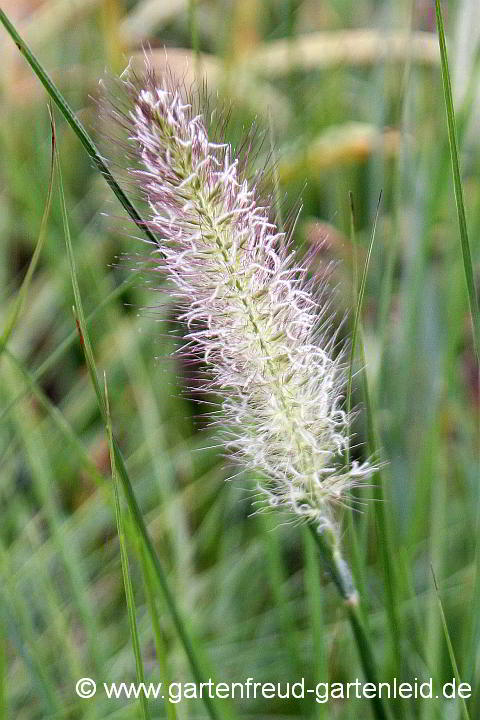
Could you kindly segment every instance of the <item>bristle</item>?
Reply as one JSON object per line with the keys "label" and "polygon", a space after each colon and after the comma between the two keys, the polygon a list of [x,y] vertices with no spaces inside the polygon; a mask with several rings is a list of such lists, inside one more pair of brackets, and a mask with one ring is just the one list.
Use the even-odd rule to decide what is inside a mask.
{"label": "bristle", "polygon": [[[174,298],[181,308],[179,319],[185,323],[189,356],[205,362],[210,378],[202,381],[204,389],[213,390],[223,398],[224,446],[242,468],[258,474],[263,497],[267,505],[284,508],[320,527],[333,522],[332,507],[348,503],[347,491],[373,472],[368,462],[347,467],[344,460],[348,439],[349,420],[342,409],[343,368],[341,358],[333,352],[336,341],[329,332],[329,296],[314,289],[308,278],[309,261],[297,262],[289,239],[271,220],[271,208],[259,203],[261,177],[248,181],[245,156],[234,158],[230,144],[210,141],[205,120],[170,75],[159,80],[149,66],[143,77],[128,75],[122,78],[132,105],[128,112],[117,113],[118,122],[128,125],[130,147],[139,162],[129,172],[150,207],[149,226],[159,239],[162,258],[152,253],[156,271],[170,275]],[[243,154],[251,152],[249,139],[243,144]]]}

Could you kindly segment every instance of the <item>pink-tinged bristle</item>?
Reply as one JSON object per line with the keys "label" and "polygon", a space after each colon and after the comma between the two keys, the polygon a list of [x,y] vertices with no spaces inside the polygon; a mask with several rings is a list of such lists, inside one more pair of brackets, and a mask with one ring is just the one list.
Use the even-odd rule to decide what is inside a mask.
{"label": "pink-tinged bristle", "polygon": [[267,505],[283,508],[320,526],[333,523],[332,507],[349,502],[347,492],[373,473],[369,462],[347,466],[344,459],[348,441],[349,420],[342,409],[343,370],[328,329],[329,306],[307,278],[308,262],[298,263],[288,240],[271,219],[270,208],[259,203],[258,181],[248,181],[242,158],[235,158],[229,144],[210,141],[205,121],[172,78],[159,80],[149,67],[143,77],[123,78],[131,104],[129,113],[120,115],[122,126],[128,125],[130,147],[139,162],[129,173],[150,207],[149,226],[159,239],[162,256],[155,254],[157,269],[167,273],[172,283],[172,293],[180,308],[179,319],[185,323],[189,356],[203,360],[208,369],[208,379],[202,381],[205,390],[213,390],[222,397],[223,439],[226,450],[246,469],[259,475],[259,487]]}

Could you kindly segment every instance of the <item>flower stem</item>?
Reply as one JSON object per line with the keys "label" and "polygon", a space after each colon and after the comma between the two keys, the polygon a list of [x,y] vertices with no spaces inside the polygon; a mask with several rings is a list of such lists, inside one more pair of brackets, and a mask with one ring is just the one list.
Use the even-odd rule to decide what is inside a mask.
{"label": "flower stem", "polygon": [[[342,557],[336,536],[332,530],[327,529],[321,531],[309,524],[309,526],[323,560],[327,567],[344,603],[355,640],[364,674],[367,682],[374,683],[377,688],[379,682],[376,662],[372,647],[372,643],[362,618],[359,595],[356,589],[349,566]],[[376,720],[388,720],[389,714],[382,698],[377,696],[371,698],[373,712]]]}

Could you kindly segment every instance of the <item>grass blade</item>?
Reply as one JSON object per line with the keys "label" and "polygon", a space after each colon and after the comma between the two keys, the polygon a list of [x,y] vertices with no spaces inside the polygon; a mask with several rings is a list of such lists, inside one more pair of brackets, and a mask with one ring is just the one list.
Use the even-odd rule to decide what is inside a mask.
{"label": "grass blade", "polygon": [[[346,402],[347,412],[351,412],[351,402],[354,361],[358,343],[360,350],[362,370],[362,381],[369,442],[369,449],[372,456],[378,459],[379,447],[374,420],[373,407],[368,384],[362,337],[361,314],[369,268],[376,232],[382,195],[380,192],[369,245],[358,290],[354,288],[356,296],[356,304],[351,343],[351,349],[347,385]],[[398,630],[400,626],[400,620],[397,608],[397,580],[393,558],[392,540],[384,501],[383,480],[380,471],[376,471],[373,481],[375,504],[375,515],[377,526],[379,544],[385,576],[385,582],[387,605],[387,610],[391,639],[392,654],[398,675],[399,665],[398,655],[394,650],[397,644]],[[352,236],[354,233],[354,216],[352,203]],[[349,459],[349,444],[348,451],[347,459]]]}
{"label": "grass blade", "polygon": [[[103,482],[103,477],[96,466],[86,449],[81,442],[70,424],[64,415],[59,409],[48,397],[44,391],[34,378],[24,363],[6,348],[4,351],[6,357],[21,374],[26,384],[27,392],[31,392],[39,404],[51,419],[52,423],[60,433],[65,441],[69,443],[93,481],[99,485]],[[19,394],[17,398],[22,397]]]}
{"label": "grass blade", "polygon": [[[433,578],[434,586],[444,634],[452,667],[457,684],[457,686],[461,684],[461,680],[451,639],[442,602],[440,596],[437,582],[433,567],[432,565],[431,570]],[[470,717],[466,703],[463,697],[461,699],[462,715],[465,720],[470,720]]]}
{"label": "grass blade", "polygon": [[[355,359],[357,334],[362,302],[359,298],[358,287],[358,273],[356,243],[356,226],[353,193],[349,192],[350,214],[350,238],[352,246],[353,260],[353,275],[352,279],[353,297],[357,304],[354,316],[354,322],[352,331],[346,393],[347,441],[345,456],[346,467],[350,466],[351,433],[350,420],[352,405],[353,368]],[[362,546],[359,540],[359,533],[353,517],[353,510],[349,510],[346,515],[346,521],[351,540],[351,565],[356,584],[361,597],[366,598],[364,574],[360,550]],[[372,248],[375,234],[373,231],[370,246]],[[370,253],[366,258],[369,263]]]}
{"label": "grass blade", "polygon": [[7,702],[6,687],[7,665],[7,644],[6,637],[7,637],[2,619],[0,619],[0,720],[7,720]]}
{"label": "grass blade", "polygon": [[[352,406],[352,395],[353,369],[356,352],[358,334],[368,274],[375,238],[382,196],[381,192],[379,197],[369,245],[359,288],[357,288],[356,271],[356,262],[354,262],[355,277],[354,280],[354,291],[356,303],[352,333],[346,396],[346,404],[347,414],[350,414]],[[352,195],[350,196],[351,210],[351,222],[352,244],[355,253],[355,220]],[[347,465],[349,464],[350,450],[350,442],[347,447],[346,459]]]}
{"label": "grass blade", "polygon": [[480,358],[480,311],[476,292],[465,210],[460,170],[456,123],[445,36],[443,18],[440,0],[436,0],[436,14],[441,60],[441,68],[445,102],[449,143],[451,159],[454,189],[458,219],[461,245],[470,310],[472,319],[474,342],[477,359],[477,362]]}
{"label": "grass blade", "polygon": [[[114,490],[116,523],[119,540],[122,571],[123,576],[129,623],[135,658],[137,683],[144,684],[145,680],[145,675],[136,620],[136,610],[132,584],[129,571],[129,564],[125,537],[124,524],[121,507],[115,458],[115,453],[113,443],[112,427],[109,404],[106,376],[104,377],[106,420],[106,425],[111,467],[111,471]],[[140,692],[140,703],[144,720],[149,720],[150,716],[147,699],[144,692]]]}
{"label": "grass blade", "polygon": [[[389,519],[386,508],[383,476],[381,471],[377,470],[372,478],[375,516],[378,536],[378,546],[380,551],[385,578],[386,604],[387,615],[389,623],[394,663],[398,667],[401,659],[395,649],[397,645],[397,639],[400,635],[400,616],[398,610],[399,597],[396,567],[394,559],[393,544]],[[361,343],[362,364],[364,368],[363,375],[363,393],[364,397],[369,449],[372,456],[378,459],[379,453],[379,442],[374,417],[374,410],[369,388],[364,356],[363,343]]]}
{"label": "grass blade", "polygon": [[[152,566],[146,554],[144,544],[139,541],[138,546],[142,568],[147,603],[152,624],[155,642],[156,656],[160,669],[160,673],[164,688],[170,688],[170,678],[167,665],[166,649],[157,609],[155,595],[155,586]],[[165,709],[167,720],[176,720],[177,716],[174,704],[165,699]]]}
{"label": "grass blade", "polygon": [[4,11],[0,7],[0,21],[44,87],[57,106],[63,116],[75,133],[100,172],[126,211],[138,227],[152,243],[158,245],[158,241],[146,223],[113,176],[92,139],[42,65],[7,17]]}
{"label": "grass blade", "polygon": [[[86,557],[81,554],[76,544],[68,541],[68,525],[59,495],[56,479],[52,471],[47,443],[42,442],[41,432],[33,417],[29,414],[27,406],[18,408],[14,418],[14,426],[24,452],[28,470],[32,478],[32,492],[36,502],[42,509],[52,549],[63,569],[69,590],[87,641],[88,652],[94,669],[99,675],[104,664],[103,647],[98,644],[99,620],[95,610],[87,579]],[[58,630],[64,646],[64,660],[61,670],[72,679],[78,676],[79,667],[75,667],[75,654],[72,650],[72,637],[70,633],[61,634],[61,625],[64,615],[52,613],[48,623],[50,628]],[[50,593],[51,587],[46,588],[47,597],[42,591],[44,575],[36,583],[40,595],[48,599],[49,609],[54,607],[54,592]],[[8,373],[6,367],[3,372],[9,387],[15,389],[15,373]],[[2,557],[0,564],[5,565],[5,561]]]}
{"label": "grass blade", "polygon": [[[197,652],[178,607],[157,553],[154,548],[132,486],[123,457],[114,435],[112,441],[114,451],[116,467],[133,521],[154,569],[156,581],[164,597],[172,618],[176,630],[182,643],[189,661],[196,683],[206,682],[206,674],[202,668]],[[78,333],[84,354],[88,372],[96,395],[99,410],[103,420],[106,425],[106,410],[104,398],[100,388],[94,357],[88,334],[78,282],[74,255],[71,241],[58,152],[55,153],[56,167],[59,186],[62,216],[75,303],[74,310]],[[217,705],[208,695],[204,695],[203,700],[212,720],[220,720],[220,715],[217,710]]]}
{"label": "grass blade", "polygon": [[298,645],[296,618],[291,609],[291,601],[287,588],[288,575],[285,568],[280,541],[275,531],[276,527],[274,518],[267,514],[259,516],[260,526],[262,530],[262,536],[265,552],[265,571],[271,591],[279,629],[286,648],[291,666],[291,673],[301,674],[302,663],[300,649]]}
{"label": "grass blade", "polygon": [[[23,399],[28,392],[31,384],[32,383],[38,383],[55,365],[71,347],[78,337],[78,330],[73,330],[40,365],[36,370],[31,373],[31,383],[29,381],[29,387],[14,397],[2,410],[0,414],[0,424],[3,422],[15,405]],[[126,290],[132,287],[137,280],[134,274],[132,274],[118,286],[101,301],[91,312],[85,319],[87,325],[111,302],[119,297]],[[8,349],[4,352],[8,353]]]}
{"label": "grass blade", "polygon": [[[467,226],[460,169],[456,122],[450,75],[443,17],[440,1],[436,0],[436,17],[441,60],[441,67],[452,170],[455,197],[459,227],[464,270],[473,329],[473,338],[477,362],[480,362],[480,311],[474,277],[473,267]],[[474,591],[472,607],[475,618],[477,609],[480,584],[480,555],[478,539],[475,550],[475,560]],[[475,654],[475,644],[479,623],[475,623],[470,653],[472,669],[476,671]],[[465,102],[465,112],[460,115],[460,128],[464,131],[469,105]],[[437,592],[444,630],[448,633],[444,619],[443,609]],[[447,643],[450,651],[451,644],[446,633]],[[473,86],[472,91],[473,98],[474,94]]]}
{"label": "grass blade", "polygon": [[62,717],[61,703],[56,694],[52,680],[48,675],[46,664],[41,661],[41,654],[37,648],[38,641],[22,619],[17,622],[18,608],[11,598],[6,598],[6,583],[2,582],[0,589],[0,621],[3,627],[8,629],[8,635],[11,645],[16,649],[32,679],[32,683],[41,701],[46,717]]}
{"label": "grass blade", "polygon": [[32,257],[20,288],[10,309],[5,328],[0,338],[0,354],[2,353],[8,342],[23,309],[34,273],[38,263],[45,241],[47,235],[46,231],[51,208],[54,173],[54,157],[56,140],[55,127],[52,121],[51,126],[51,158],[50,173],[46,200],[37,241]]}
{"label": "grass blade", "polygon": [[[314,653],[315,683],[325,682],[328,677],[328,665],[326,631],[324,619],[322,590],[320,582],[321,571],[314,540],[307,528],[303,528],[305,575],[305,591],[307,599],[309,616],[310,620]],[[324,704],[316,702],[315,713],[316,720],[324,720],[327,716]]]}
{"label": "grass blade", "polygon": [[[379,676],[371,638],[364,620],[357,591],[352,582],[349,570],[340,554],[338,549],[327,532],[320,532],[311,523],[308,527],[315,541],[322,559],[329,571],[331,578],[339,593],[347,613],[361,663],[366,680],[377,685]],[[381,695],[371,696],[371,706],[376,720],[390,720],[390,710]]]}

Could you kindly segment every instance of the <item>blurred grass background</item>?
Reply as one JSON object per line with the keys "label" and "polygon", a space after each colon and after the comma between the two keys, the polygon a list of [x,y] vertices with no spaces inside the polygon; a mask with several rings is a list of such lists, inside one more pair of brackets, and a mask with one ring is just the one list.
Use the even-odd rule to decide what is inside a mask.
{"label": "blurred grass background", "polygon": [[[386,512],[394,547],[397,580],[398,644],[389,638],[382,563],[372,505],[353,518],[360,544],[351,559],[351,526],[345,523],[344,547],[366,589],[369,622],[384,680],[433,677],[436,684],[453,678],[430,569],[434,567],[462,680],[475,686],[469,708],[472,719],[479,715],[480,577],[478,573],[480,394],[455,210],[433,6],[428,1],[316,0],[82,0],[5,0],[1,3],[91,132],[100,132],[94,101],[105,68],[118,73],[149,44],[159,67],[168,62],[193,79],[206,77],[210,89],[232,105],[231,142],[254,120],[274,137],[281,214],[286,215],[302,195],[303,210],[294,235],[300,251],[316,246],[320,263],[337,259],[335,300],[339,315],[352,307],[354,256],[364,260],[380,191],[383,197],[364,303],[363,328],[367,372],[385,466]],[[177,599],[219,680],[293,681],[304,675],[308,683],[355,680],[361,673],[346,621],[331,583],[321,570],[307,534],[271,516],[252,515],[252,482],[224,482],[230,473],[201,417],[202,406],[184,391],[190,371],[169,356],[178,344],[179,331],[161,287],[156,292],[118,256],[143,250],[126,232],[121,210],[66,123],[57,117],[57,134],[78,277],[98,368],[107,373],[111,416],[142,510]],[[0,360],[0,718],[137,718],[139,704],[97,697],[83,702],[74,693],[75,680],[86,675],[101,681],[134,680],[135,670],[122,577],[107,437],[76,334],[71,283],[59,201],[55,191],[45,242],[22,315]],[[50,166],[50,129],[45,93],[5,32],[1,32],[0,283],[2,332],[36,246],[47,195]],[[477,284],[480,279],[480,158],[478,100],[480,8],[474,0],[444,3],[459,134],[466,206]],[[369,718],[367,700],[317,704],[312,699],[234,702],[235,717]],[[147,679],[160,680],[139,557],[129,545],[138,629]],[[190,671],[161,597],[158,607],[170,678],[188,680]],[[460,718],[458,702],[440,700],[392,703],[393,715],[404,718]],[[175,706],[179,718],[205,716],[200,701]],[[349,190],[355,202],[358,246],[355,253],[350,236]],[[160,701],[149,704],[152,717],[165,717],[166,709]],[[363,417],[358,418],[358,440],[367,440]],[[356,382],[355,401],[362,402],[361,384]]]}

